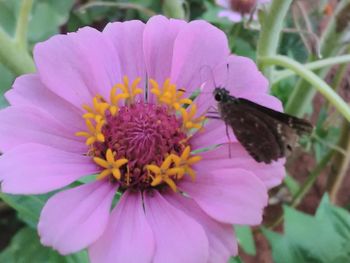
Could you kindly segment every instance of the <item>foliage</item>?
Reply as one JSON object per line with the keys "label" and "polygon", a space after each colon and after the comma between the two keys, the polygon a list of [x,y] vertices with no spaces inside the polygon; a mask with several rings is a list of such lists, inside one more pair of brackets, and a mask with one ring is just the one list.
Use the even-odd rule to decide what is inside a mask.
{"label": "foliage", "polygon": [[[22,4],[28,0],[0,0],[0,109],[9,106],[4,95],[19,74],[31,72],[33,45],[58,33],[66,33],[88,25],[101,30],[108,22],[138,19],[145,21],[154,14],[165,14],[171,17],[184,18],[188,20],[204,19],[218,27],[227,34],[231,51],[236,54],[249,57],[258,62],[261,71],[270,79],[272,94],[279,98],[291,113],[297,112],[300,116],[314,117],[315,130],[311,138],[301,138],[302,152],[312,155],[315,160],[315,167],[305,181],[299,182],[300,175],[290,173],[284,180],[291,200],[302,200],[323,170],[324,165],[334,153],[342,154],[344,159],[349,155],[344,144],[350,138],[341,139],[342,121],[344,117],[350,120],[350,110],[347,103],[338,95],[342,80],[346,77],[346,70],[336,72],[334,77],[334,62],[349,63],[344,54],[349,53],[349,29],[342,24],[342,31],[335,30],[337,23],[347,21],[346,9],[347,0],[342,0],[331,16],[323,31],[318,31],[324,16],[324,9],[329,1],[321,0],[319,5],[309,17],[300,18],[304,24],[309,23],[311,28],[302,28],[295,31],[297,20],[292,14],[291,0],[273,0],[271,6],[259,12],[260,24],[246,22],[234,24],[229,20],[218,16],[221,7],[217,6],[214,0],[178,0],[174,1],[142,0],[104,0],[98,1],[56,0],[33,0],[33,6],[29,9],[23,27],[29,31],[23,35],[24,39],[17,38]],[[325,194],[314,217],[287,206],[283,209],[285,231],[284,235],[271,231],[265,226],[262,230],[271,245],[273,258],[276,263],[302,262],[326,262],[335,263],[350,262],[350,214],[345,210],[332,204]],[[34,196],[22,196],[6,195],[0,192],[0,204],[6,204],[17,212],[17,220],[25,222],[26,226],[18,231],[9,244],[0,254],[0,262],[7,262],[11,263],[24,262],[29,258],[34,262],[88,262],[86,251],[65,258],[52,250],[41,246],[35,230],[41,210],[47,199],[53,194]],[[319,46],[326,59],[337,53],[333,62],[311,70],[307,67],[313,62],[322,62],[321,58],[309,53],[304,38],[305,34],[316,35]],[[241,250],[252,256],[256,254],[254,237],[251,227],[235,226],[235,231]],[[9,62],[20,65],[23,59],[23,68],[13,68],[2,52],[4,43],[12,46],[14,51],[21,54]],[[316,94],[315,90],[320,91],[327,103],[319,103],[319,110],[311,103]],[[244,262],[240,257],[230,259],[229,263],[239,263]],[[341,175],[335,174],[333,180],[343,180]],[[339,189],[330,187],[334,197]],[[87,177],[79,183],[88,182],[91,178]],[[287,71],[291,71],[293,75],[289,77]]]}
{"label": "foliage", "polygon": [[269,241],[272,248],[273,258],[276,263],[292,263],[296,262],[305,263],[315,262],[320,263],[333,263],[350,262],[350,248],[349,244],[350,234],[350,213],[343,209],[335,206],[330,203],[328,195],[325,194],[318,208],[315,216],[311,216],[289,207],[284,207],[285,224],[284,222],[285,235],[282,235],[264,228],[263,232]]}
{"label": "foliage", "polygon": [[38,235],[36,231],[32,229],[27,227],[20,230],[18,232],[12,239],[10,244],[0,255],[0,262],[15,263],[26,263],[30,258],[30,262],[41,263],[48,263],[46,262],[55,263],[89,263],[87,255],[85,251],[72,255],[68,256],[62,256],[56,252],[49,248],[43,247],[40,243]]}

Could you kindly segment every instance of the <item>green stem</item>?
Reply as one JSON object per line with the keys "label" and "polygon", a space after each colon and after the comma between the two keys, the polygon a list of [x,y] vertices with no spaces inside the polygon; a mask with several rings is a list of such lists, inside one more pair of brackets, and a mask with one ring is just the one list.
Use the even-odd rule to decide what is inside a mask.
{"label": "green stem", "polygon": [[163,0],[163,5],[162,7],[164,15],[165,15],[168,17],[180,19],[185,19],[186,15],[186,13],[184,7],[184,0]]}
{"label": "green stem", "polygon": [[[294,196],[292,201],[291,204],[292,207],[297,207],[306,195],[310,190],[316,181],[318,177],[322,171],[326,166],[330,160],[333,155],[334,151],[330,149],[325,155],[319,163],[309,175],[306,181],[303,185]],[[277,219],[268,226],[270,228],[274,228],[283,222],[283,212]]]}
{"label": "green stem", "polygon": [[[350,63],[350,55],[343,55],[341,56],[333,57],[308,63],[304,65],[304,67],[310,70],[316,70],[324,67],[328,67],[339,64],[343,64]],[[287,69],[287,70],[275,71],[276,76],[273,80],[272,84],[275,84],[280,81],[286,78],[296,75],[297,74],[293,71]]]}
{"label": "green stem", "polygon": [[342,186],[348,170],[350,159],[350,126],[348,121],[343,120],[341,128],[341,136],[339,141],[339,145],[346,153],[345,155],[338,152],[336,152],[332,163],[332,172],[328,179],[328,186],[327,186],[332,203],[336,204],[337,202],[338,193]]}
{"label": "green stem", "polygon": [[310,190],[314,184],[318,177],[322,171],[327,165],[331,159],[335,151],[333,150],[329,150],[324,156],[319,163],[312,172],[311,172],[303,186],[300,189],[293,198],[291,205],[293,207],[297,207],[303,199],[305,196]]}
{"label": "green stem", "polygon": [[[334,56],[339,53],[339,49],[341,48],[341,44],[343,37],[343,35],[347,33],[346,30],[340,31],[340,32],[336,30],[337,18],[338,14],[342,12],[346,7],[349,3],[349,0],[342,0],[337,4],[337,8],[334,13],[324,32],[321,37],[320,42],[320,52],[322,56],[326,58]],[[300,117],[304,115],[309,107],[316,93],[314,89],[309,89],[309,84],[303,80],[299,80],[290,97],[285,107],[285,111],[290,114]],[[320,70],[317,74],[322,78],[326,75],[327,71],[325,70]],[[310,54],[308,60],[309,61],[315,61],[315,55]]]}
{"label": "green stem", "polygon": [[121,9],[133,9],[138,11],[148,16],[149,17],[156,15],[156,14],[153,10],[149,9],[137,4],[127,3],[120,3],[110,2],[96,1],[94,2],[88,3],[84,5],[79,8],[79,11],[85,11],[86,9],[98,6],[103,7],[115,7]]}
{"label": "green stem", "polygon": [[35,71],[34,63],[32,58],[27,51],[19,47],[0,27],[0,63],[2,64],[14,73],[16,76]]}
{"label": "green stem", "polygon": [[309,83],[319,91],[349,122],[350,120],[350,108],[346,102],[324,81],[314,73],[305,67],[301,64],[285,56],[277,55],[275,56],[259,58],[261,62],[266,65],[276,65],[284,67],[289,69],[293,71]]}
{"label": "green stem", "polygon": [[29,19],[29,15],[30,15],[33,3],[33,0],[23,0],[21,6],[17,22],[15,37],[16,42],[19,47],[25,50],[27,49],[27,35]]}
{"label": "green stem", "polygon": [[292,0],[273,0],[267,14],[264,15],[261,28],[261,31],[258,42],[257,51],[258,65],[260,69],[266,76],[270,78],[271,69],[267,69],[262,61],[259,62],[259,57],[263,57],[275,55],[279,44],[280,34],[283,28],[284,19],[287,13],[292,2]]}

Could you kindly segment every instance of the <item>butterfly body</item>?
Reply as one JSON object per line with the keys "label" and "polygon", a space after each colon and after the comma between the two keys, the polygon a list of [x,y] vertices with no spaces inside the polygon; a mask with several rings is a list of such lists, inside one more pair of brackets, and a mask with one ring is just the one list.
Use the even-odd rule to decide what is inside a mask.
{"label": "butterfly body", "polygon": [[286,156],[286,154],[292,150],[297,141],[299,136],[303,134],[311,134],[313,127],[308,121],[283,113],[268,108],[246,99],[242,98],[238,98],[231,96],[228,90],[219,87],[214,90],[213,94],[215,99],[218,103],[218,110],[221,118],[227,125],[231,127],[235,135],[238,140],[252,157],[258,162],[270,163]]}

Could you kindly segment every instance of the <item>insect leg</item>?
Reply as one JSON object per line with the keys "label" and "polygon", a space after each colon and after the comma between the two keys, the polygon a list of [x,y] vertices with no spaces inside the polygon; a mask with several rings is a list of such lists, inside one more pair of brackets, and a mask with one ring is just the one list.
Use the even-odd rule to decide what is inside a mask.
{"label": "insect leg", "polygon": [[[207,113],[213,112],[218,113],[218,109],[216,107],[212,106],[211,106],[207,109]],[[214,111],[209,111],[212,110]]]}
{"label": "insect leg", "polygon": [[229,157],[230,159],[232,155],[231,154],[231,146],[232,142],[229,134],[229,126],[226,124],[225,123],[226,129],[226,133],[229,143]]}
{"label": "insect leg", "polygon": [[221,119],[221,117],[216,115],[206,115],[206,118],[213,119]]}

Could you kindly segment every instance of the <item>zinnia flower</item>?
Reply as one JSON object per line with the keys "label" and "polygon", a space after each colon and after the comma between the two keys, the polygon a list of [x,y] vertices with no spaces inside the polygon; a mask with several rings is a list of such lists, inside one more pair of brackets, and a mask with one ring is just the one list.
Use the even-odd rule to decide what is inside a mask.
{"label": "zinnia flower", "polygon": [[[137,21],[109,23],[102,33],[90,27],[81,28],[78,32],[55,36],[45,42],[37,44],[34,51],[37,73],[20,76],[6,96],[11,105],[0,112],[0,149],[4,153],[0,160],[0,177],[2,191],[11,194],[41,194],[69,186],[49,199],[41,213],[38,229],[42,244],[55,248],[62,254],[69,254],[87,248],[92,263],[147,262],[161,263],[184,262],[189,263],[226,262],[230,256],[237,254],[237,245],[232,224],[256,225],[261,222],[263,209],[267,202],[267,189],[280,183],[284,173],[282,161],[268,165],[255,162],[231,135],[232,145],[228,144],[224,122],[205,118],[205,113],[215,103],[210,92],[202,92],[194,99],[193,95],[200,87],[209,86],[209,77],[214,76],[217,85],[224,85],[233,95],[246,98],[281,111],[281,102],[267,94],[268,83],[251,60],[230,54],[226,37],[222,31],[203,21],[186,22],[157,16],[150,19],[147,24]],[[204,80],[200,73],[202,68],[210,68],[213,73]],[[119,197],[119,202],[113,208],[112,201]]]}
{"label": "zinnia flower", "polygon": [[[251,14],[258,5],[263,4],[269,3],[271,0],[216,0],[216,3],[220,6],[224,8],[224,10],[220,11],[218,14],[219,17],[225,17],[235,23],[240,22],[243,20],[244,16]],[[256,14],[253,14],[253,19],[257,21],[257,17]]]}

